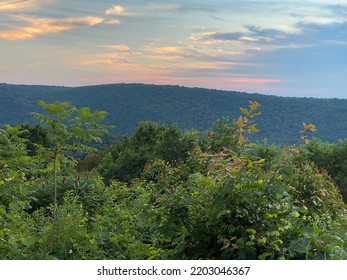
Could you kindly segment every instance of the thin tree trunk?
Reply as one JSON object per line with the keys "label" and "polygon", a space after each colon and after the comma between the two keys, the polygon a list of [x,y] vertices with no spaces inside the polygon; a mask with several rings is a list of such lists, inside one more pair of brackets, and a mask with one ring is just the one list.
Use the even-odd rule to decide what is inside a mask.
{"label": "thin tree trunk", "polygon": [[52,228],[51,245],[51,251],[53,251],[55,243],[56,227],[57,226],[56,223],[57,218],[56,214],[57,210],[57,166],[58,152],[59,151],[55,150],[54,155],[54,166],[53,164],[54,172],[54,195],[53,214],[52,212],[53,220]]}
{"label": "thin tree trunk", "polygon": [[54,211],[56,210],[57,206],[57,151],[55,151],[54,158]]}

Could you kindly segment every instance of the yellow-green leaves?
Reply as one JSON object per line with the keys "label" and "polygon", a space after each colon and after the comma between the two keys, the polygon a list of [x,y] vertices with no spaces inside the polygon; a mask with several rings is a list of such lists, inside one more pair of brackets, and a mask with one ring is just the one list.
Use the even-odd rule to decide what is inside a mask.
{"label": "yellow-green leaves", "polygon": [[252,124],[254,125],[250,125],[248,128],[248,130],[251,134],[252,133],[260,131],[257,129],[255,124]]}
{"label": "yellow-green leaves", "polygon": [[249,101],[250,105],[251,111],[256,111],[260,105],[258,102]]}
{"label": "yellow-green leaves", "polygon": [[249,108],[240,107],[240,111],[242,112],[244,116],[239,116],[239,117],[236,122],[237,126],[237,133],[233,134],[232,137],[233,139],[237,139],[237,144],[241,147],[244,145],[247,140],[245,136],[245,134],[251,134],[255,133],[259,131],[254,122],[253,119],[261,114],[260,112],[256,112],[256,111],[259,107],[260,106],[258,102],[250,101],[249,102]]}
{"label": "yellow-green leaves", "polygon": [[251,234],[254,235],[256,234],[256,230],[252,228],[247,228],[246,231]]}
{"label": "yellow-green leaves", "polygon": [[87,121],[91,119],[92,115],[92,114],[89,107],[84,107],[80,109],[79,109],[77,113],[79,118],[82,120],[83,120]]}
{"label": "yellow-green leaves", "polygon": [[236,122],[239,127],[240,131],[243,131],[243,128],[242,130],[243,126],[243,121],[244,123],[243,118],[244,117],[240,116],[237,121],[238,122]]}
{"label": "yellow-green leaves", "polygon": [[290,213],[290,216],[294,218],[298,218],[300,216],[299,212],[295,211],[294,211]]}
{"label": "yellow-green leaves", "polygon": [[305,130],[309,130],[313,132],[316,130],[315,125],[313,124],[309,124],[303,123],[303,126]]}
{"label": "yellow-green leaves", "polygon": [[240,107],[241,112],[246,115],[246,116],[251,117],[251,114],[246,108]]}
{"label": "yellow-green leaves", "polygon": [[315,125],[311,123],[310,124],[306,124],[304,121],[303,125],[303,129],[300,133],[300,139],[306,144],[310,143],[309,142],[308,137],[306,134],[308,131],[315,132],[316,130]]}

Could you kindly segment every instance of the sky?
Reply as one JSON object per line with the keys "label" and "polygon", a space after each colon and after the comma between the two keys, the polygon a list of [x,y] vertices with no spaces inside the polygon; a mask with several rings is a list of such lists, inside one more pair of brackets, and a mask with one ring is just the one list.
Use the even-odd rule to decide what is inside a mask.
{"label": "sky", "polygon": [[119,83],[137,83],[175,85],[239,91],[284,96],[331,98],[347,98],[347,0],[253,0],[216,0],[212,1],[190,0],[163,1],[151,0],[104,1],[80,0],[33,0],[23,1],[0,0],[0,83],[74,86]]}

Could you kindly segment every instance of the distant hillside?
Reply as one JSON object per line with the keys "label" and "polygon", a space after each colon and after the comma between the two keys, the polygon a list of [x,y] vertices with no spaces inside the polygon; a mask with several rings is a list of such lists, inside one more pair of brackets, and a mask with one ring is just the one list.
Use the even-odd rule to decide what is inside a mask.
{"label": "distant hillside", "polygon": [[56,100],[67,101],[78,107],[88,106],[94,109],[104,110],[110,113],[107,119],[107,123],[115,125],[117,134],[131,134],[139,121],[150,120],[169,124],[176,123],[183,129],[189,129],[194,128],[201,131],[208,129],[214,121],[224,116],[235,119],[240,115],[239,106],[248,107],[248,100],[257,101],[261,104],[262,115],[257,120],[259,130],[258,139],[267,138],[269,142],[284,144],[298,143],[298,137],[303,122],[315,124],[317,129],[315,136],[325,141],[333,142],[341,138],[347,138],[347,100],[334,99],[288,98],[228,91],[213,90],[198,88],[189,88],[177,86],[166,86],[135,84],[117,84],[77,87],[34,86],[0,84],[0,124],[14,124],[26,122],[33,122],[30,112],[38,111],[40,107],[36,104],[39,99],[50,103]]}

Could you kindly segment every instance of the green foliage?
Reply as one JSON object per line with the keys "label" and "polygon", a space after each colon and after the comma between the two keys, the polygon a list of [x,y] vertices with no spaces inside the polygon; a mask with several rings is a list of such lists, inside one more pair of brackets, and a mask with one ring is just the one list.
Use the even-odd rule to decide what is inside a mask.
{"label": "green foliage", "polygon": [[159,215],[158,211],[152,205],[151,190],[149,186],[143,186],[141,182],[134,182],[131,188],[122,183],[114,183],[105,190],[105,194],[106,200],[95,216],[95,220],[92,231],[94,238],[99,247],[99,254],[104,253],[98,258],[115,259],[168,259],[170,255],[170,250],[166,250],[160,247],[161,235],[157,222]]}
{"label": "green foliage", "polygon": [[316,138],[311,141],[307,147],[307,158],[313,161],[322,171],[326,171],[332,178],[334,182],[339,188],[343,197],[344,201],[347,202],[347,140],[340,140],[335,144],[323,142]]}
{"label": "green foliage", "polygon": [[[177,167],[182,171],[172,173],[172,168],[163,168],[154,182],[157,191],[154,205],[158,209],[164,240],[171,240],[169,248],[174,247],[174,259],[198,259],[202,258],[213,259],[319,259],[323,258],[332,259],[346,258],[345,237],[342,233],[346,215],[345,207],[336,189],[327,178],[321,175],[312,167],[301,164],[295,150],[285,152],[278,160],[278,164],[266,172],[263,167],[265,162],[261,159],[251,159],[247,156],[238,157],[231,151],[210,155],[192,154],[191,156],[205,161],[209,171],[204,172],[189,170],[190,175],[178,177],[177,173],[187,173],[187,166]],[[168,181],[175,182],[171,189],[165,185]],[[313,201],[308,200],[313,197]]]}
{"label": "green foliage", "polygon": [[211,151],[216,153],[226,148],[232,149],[237,147],[237,139],[230,136],[237,134],[237,125],[235,121],[230,121],[228,117],[223,118],[219,119],[213,123],[212,128],[207,132],[207,136],[204,140],[204,146],[210,147]]}
{"label": "green foliage", "polygon": [[[2,241],[0,247],[0,259],[81,259],[90,246],[88,237],[86,224],[88,219],[80,203],[78,203],[77,198],[66,193],[64,203],[56,208],[56,219],[54,224],[51,217],[47,215],[43,208],[34,212],[30,215],[18,206],[16,209],[11,208],[5,212],[2,207],[0,217],[2,227],[0,234]],[[51,241],[53,231],[56,245],[52,248]],[[56,228],[53,227],[55,222]]]}
{"label": "green foliage", "polygon": [[[97,175],[90,173],[85,174],[66,176],[58,176],[59,187],[57,191],[57,199],[58,205],[63,203],[65,194],[69,193],[77,197],[79,197],[79,201],[87,212],[92,213],[99,207],[101,203],[104,199],[104,191],[103,189],[104,185],[101,179]],[[30,213],[41,208],[48,208],[54,204],[52,193],[54,193],[54,187],[53,182],[48,182],[48,184],[40,187],[33,188],[30,193],[32,198],[30,205]]]}
{"label": "green foliage", "polygon": [[250,104],[248,109],[241,107],[240,108],[240,109],[244,116],[239,116],[238,120],[236,122],[237,126],[237,130],[235,134],[231,135],[233,139],[237,139],[238,148],[239,148],[241,152],[243,148],[250,144],[246,144],[247,140],[247,139],[246,135],[250,135],[259,131],[256,127],[256,123],[254,122],[254,118],[260,116],[261,114],[260,112],[256,112],[259,106],[260,106],[258,102],[249,101]]}
{"label": "green foliage", "polygon": [[96,150],[95,148],[87,145],[84,143],[93,141],[97,142],[101,142],[101,136],[107,133],[107,127],[98,123],[106,117],[107,113],[102,111],[91,112],[89,108],[86,107],[78,109],[67,102],[61,102],[57,101],[54,103],[48,104],[43,101],[39,101],[38,103],[47,114],[33,113],[32,114],[34,118],[40,121],[41,125],[46,128],[47,134],[52,147],[51,150],[51,155],[53,159],[54,189],[54,205],[57,205],[58,186],[57,185],[57,175],[61,165],[65,158],[66,151],[71,150],[88,152],[92,152]]}
{"label": "green foliage", "polygon": [[85,142],[101,142],[101,137],[108,132],[107,127],[98,123],[107,116],[107,113],[103,111],[99,111],[91,112],[89,108],[86,107],[78,109],[67,102],[60,102],[58,101],[54,103],[48,104],[43,101],[39,101],[38,103],[46,113],[46,115],[37,113],[32,113],[33,117],[38,120],[47,130],[49,136],[49,140],[54,144],[54,149],[58,151],[73,150],[90,152],[95,151],[95,148],[86,145],[82,142],[76,140],[81,140]]}
{"label": "green foliage", "polygon": [[[89,140],[99,141],[105,128],[99,124],[106,113],[92,113],[88,108],[78,109],[67,103],[56,102],[52,104],[41,103],[47,114],[34,114],[42,123],[42,127],[19,126],[0,128],[0,259],[227,259],[326,259],[347,260],[347,212],[340,191],[335,185],[343,186],[345,170],[344,154],[347,146],[345,140],[333,145],[313,139],[307,145],[282,147],[264,142],[256,144],[251,142],[250,136],[256,131],[254,118],[259,105],[252,101],[248,109],[240,107],[244,116],[233,122],[226,118],[218,120],[206,134],[201,136],[195,131],[182,132],[176,125],[171,126],[150,122],[140,123],[135,134],[111,146],[107,155],[90,153],[76,165],[77,160],[68,153],[71,149],[85,149]],[[314,127],[307,125],[304,129],[309,130]],[[49,141],[47,146],[45,135]]]}
{"label": "green foliage", "polygon": [[[86,107],[78,109],[67,102],[61,102],[57,101],[54,103],[48,104],[43,101],[37,102],[47,114],[32,113],[35,119],[39,120],[42,126],[46,128],[47,134],[52,147],[45,150],[52,159],[52,170],[53,178],[54,194],[52,214],[53,216],[53,226],[51,244],[51,251],[58,246],[59,239],[58,232],[59,228],[58,207],[58,174],[63,170],[63,166],[67,166],[66,162],[71,165],[66,156],[66,151],[72,150],[75,151],[92,152],[96,150],[95,148],[84,144],[92,141],[101,142],[101,138],[107,131],[107,127],[98,123],[106,117],[107,113],[102,111],[91,112],[89,108]],[[63,179],[62,184],[66,181]],[[49,175],[49,167],[47,172]]]}
{"label": "green foliage", "polygon": [[25,141],[27,151],[29,156],[33,156],[37,154],[38,151],[40,146],[47,147],[49,146],[49,139],[47,133],[47,132],[44,128],[39,125],[36,125],[32,126],[28,124],[26,124],[20,126],[23,133],[21,133],[21,137],[27,140]]}
{"label": "green foliage", "polygon": [[101,164],[103,157],[101,154],[91,153],[89,153],[82,159],[78,161],[76,168],[78,172],[89,172],[95,170]]}
{"label": "green foliage", "polygon": [[26,147],[25,142],[21,137],[22,132],[19,127],[14,127],[8,126],[4,129],[0,129],[0,205],[9,206],[13,200],[21,199],[25,199],[27,191],[24,187],[26,180],[25,176],[29,169],[30,159],[27,155],[25,148]]}
{"label": "green foliage", "polygon": [[194,138],[191,133],[183,133],[176,125],[168,126],[152,122],[143,122],[140,123],[133,136],[130,137],[119,143],[115,144],[111,147],[109,152],[103,160],[99,168],[101,174],[107,181],[114,179],[126,182],[140,176],[146,164],[158,158],[171,162],[177,162],[185,159],[190,149],[191,149]]}

